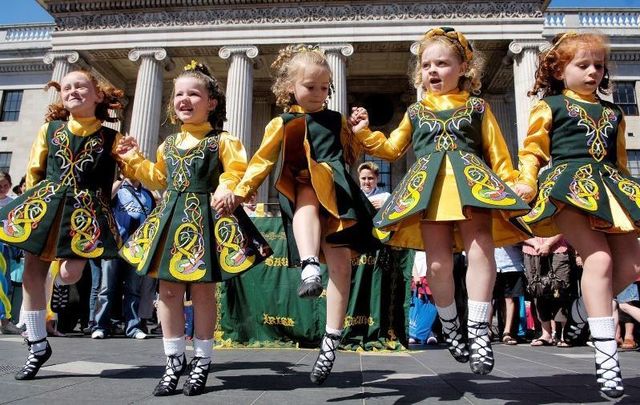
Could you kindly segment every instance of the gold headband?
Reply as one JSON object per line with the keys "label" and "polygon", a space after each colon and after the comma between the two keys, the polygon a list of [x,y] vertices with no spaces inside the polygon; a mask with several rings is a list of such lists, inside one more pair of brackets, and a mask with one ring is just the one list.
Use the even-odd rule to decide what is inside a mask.
{"label": "gold headband", "polygon": [[473,57],[473,50],[466,38],[462,33],[456,31],[452,28],[448,27],[439,27],[431,29],[424,34],[424,39],[427,39],[438,36],[444,36],[451,40],[456,42],[463,48],[465,61],[470,61]]}
{"label": "gold headband", "polygon": [[556,41],[556,43],[551,46],[546,52],[545,54],[545,58],[560,45],[560,43],[564,41],[565,39],[578,36],[578,33],[574,31],[569,31],[565,33]]}

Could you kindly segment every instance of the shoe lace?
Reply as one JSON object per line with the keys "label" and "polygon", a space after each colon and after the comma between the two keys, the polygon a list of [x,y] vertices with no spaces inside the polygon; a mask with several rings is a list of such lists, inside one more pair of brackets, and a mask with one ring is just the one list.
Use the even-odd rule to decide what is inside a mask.
{"label": "shoe lace", "polygon": [[[611,341],[615,339],[592,338],[595,350],[599,353],[604,356],[604,360],[600,362],[597,361],[598,356],[596,356],[596,369],[597,381],[601,386],[600,390],[623,390],[621,372],[618,361],[615,357],[615,352],[611,354],[606,352],[599,348],[596,342],[602,342]],[[605,366],[604,363],[606,363],[610,360],[612,360],[609,367]]]}

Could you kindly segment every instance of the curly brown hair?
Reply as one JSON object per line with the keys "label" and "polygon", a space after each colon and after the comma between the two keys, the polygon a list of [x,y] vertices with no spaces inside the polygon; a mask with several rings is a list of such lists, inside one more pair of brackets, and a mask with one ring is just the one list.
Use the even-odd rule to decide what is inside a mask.
{"label": "curly brown hair", "polygon": [[598,91],[604,94],[609,94],[609,71],[607,65],[607,61],[609,57],[609,46],[607,38],[603,35],[595,33],[581,33],[570,32],[566,33],[558,34],[551,41],[551,47],[547,50],[540,53],[538,65],[535,76],[535,83],[533,88],[528,92],[528,96],[539,96],[540,98],[560,94],[565,88],[564,81],[556,77],[563,73],[565,68],[575,56],[579,49],[588,49],[593,52],[600,51],[604,53],[604,76],[598,87]]}
{"label": "curly brown hair", "polygon": [[[451,49],[455,54],[460,62],[467,64],[466,71],[459,81],[458,88],[476,94],[480,94],[482,70],[484,63],[484,57],[477,51],[472,50],[471,46],[466,42],[466,38],[460,33],[450,28],[437,28],[428,31],[419,42],[418,50],[417,54],[414,58],[415,61],[414,68],[410,74],[411,84],[417,88],[424,88],[422,77],[422,56],[425,50],[430,46],[436,43],[441,44]],[[444,32],[433,35],[433,31]]]}
{"label": "curly brown hair", "polygon": [[[217,105],[213,111],[209,112],[208,121],[214,129],[222,130],[223,124],[226,120],[226,98],[217,79],[213,75],[210,70],[206,65],[192,61],[189,65],[185,66],[183,71],[173,80],[174,84],[178,79],[186,77],[196,78],[208,91],[209,99],[216,99]],[[175,97],[175,85],[167,106],[167,115],[171,123],[175,124],[180,122],[176,114],[173,101]]]}
{"label": "curly brown hair", "polygon": [[329,72],[330,80],[329,93],[328,98],[330,98],[333,92],[333,77],[331,69],[324,53],[318,46],[299,44],[288,46],[280,50],[276,60],[271,64],[272,73],[275,79],[272,90],[276,98],[276,105],[283,108],[286,112],[296,102],[294,97],[290,90],[298,76],[300,67],[306,64],[314,64],[325,68]]}
{"label": "curly brown hair", "polygon": [[[86,70],[76,70],[67,74],[67,76],[73,73],[82,73],[91,81],[94,86],[95,92],[103,95],[103,101],[97,104],[95,110],[95,117],[102,122],[116,122],[120,119],[117,114],[114,118],[110,116],[109,109],[118,112],[124,108],[123,101],[124,93],[122,90],[102,82],[97,79],[94,74]],[[45,121],[48,122],[56,120],[60,120],[67,121],[71,114],[64,106],[62,102],[56,102],[48,106],[48,110],[45,116]],[[49,81],[44,89],[46,91],[53,88],[59,92],[61,91],[61,84],[55,81]]]}

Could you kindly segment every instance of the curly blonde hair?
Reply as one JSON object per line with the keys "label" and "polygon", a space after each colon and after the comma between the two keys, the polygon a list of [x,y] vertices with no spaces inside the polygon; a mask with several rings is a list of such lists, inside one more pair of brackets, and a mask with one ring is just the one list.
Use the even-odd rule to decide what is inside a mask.
{"label": "curly blonde hair", "polygon": [[[217,102],[216,108],[212,111],[210,111],[207,120],[215,130],[222,130],[223,124],[226,120],[226,97],[220,86],[220,84],[210,71],[208,67],[204,64],[193,61],[185,66],[183,70],[173,81],[174,85],[177,80],[181,78],[188,77],[195,78],[207,89],[208,93],[209,99],[215,99]],[[171,96],[167,104],[167,116],[172,124],[180,123],[175,111],[173,101],[175,97],[175,86],[173,87]]]}
{"label": "curly blonde hair", "polygon": [[462,33],[455,31],[453,28],[445,27],[430,29],[422,38],[419,43],[418,51],[415,57],[415,63],[414,68],[411,74],[412,85],[418,88],[424,88],[422,77],[422,56],[425,50],[434,43],[441,44],[451,49],[458,58],[461,63],[466,63],[467,67],[463,77],[461,77],[458,84],[458,88],[468,91],[474,94],[480,94],[481,84],[482,68],[484,64],[484,57],[474,50]]}
{"label": "curly blonde hair", "polygon": [[566,67],[576,55],[579,49],[587,49],[593,52],[604,52],[604,76],[598,87],[598,91],[604,94],[608,94],[610,85],[609,74],[607,63],[609,56],[609,44],[606,36],[595,33],[586,33],[566,32],[568,33],[557,34],[551,41],[552,45],[549,49],[540,53],[538,67],[536,71],[534,87],[528,92],[528,96],[538,96],[541,98],[560,94],[565,88],[564,81],[555,77],[563,73]]}
{"label": "curly blonde hair", "polygon": [[[116,122],[120,119],[116,114],[116,117],[110,117],[109,110],[117,112],[124,108],[123,102],[124,92],[121,90],[100,81],[89,71],[85,70],[77,70],[67,74],[76,73],[81,73],[87,77],[94,86],[96,94],[103,93],[103,101],[96,105],[95,116],[99,121]],[[48,122],[56,120],[68,121],[71,114],[64,106],[62,102],[56,102],[48,106],[48,110],[45,116],[45,121]],[[46,91],[52,88],[59,92],[61,91],[61,85],[56,81],[49,81],[46,85],[44,89]]]}
{"label": "curly blonde hair", "polygon": [[333,77],[331,69],[324,53],[318,46],[299,44],[288,46],[280,50],[276,60],[272,63],[271,67],[275,80],[272,86],[272,90],[276,98],[276,105],[283,108],[286,112],[296,102],[293,95],[290,90],[298,76],[299,69],[306,64],[314,64],[325,68],[329,72],[330,80],[329,93],[328,98],[330,98],[333,92]]}

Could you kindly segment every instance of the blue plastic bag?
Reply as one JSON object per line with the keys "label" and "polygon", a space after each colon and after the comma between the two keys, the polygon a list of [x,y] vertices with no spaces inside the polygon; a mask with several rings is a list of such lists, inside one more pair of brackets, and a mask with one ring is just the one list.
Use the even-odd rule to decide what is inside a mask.
{"label": "blue plastic bag", "polygon": [[434,303],[430,301],[426,295],[419,297],[416,291],[412,291],[409,313],[409,338],[412,338],[418,341],[424,342],[430,334],[437,315],[437,311]]}

